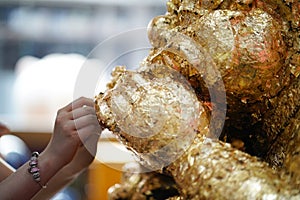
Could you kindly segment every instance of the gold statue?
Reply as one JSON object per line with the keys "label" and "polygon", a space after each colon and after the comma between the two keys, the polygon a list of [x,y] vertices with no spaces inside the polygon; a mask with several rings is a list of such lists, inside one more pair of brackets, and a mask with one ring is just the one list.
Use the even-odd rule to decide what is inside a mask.
{"label": "gold statue", "polygon": [[[170,0],[167,4],[167,13],[152,20],[149,26],[148,33],[153,48],[137,71],[127,71],[123,68],[117,68],[113,73],[113,79],[106,92],[96,97],[96,106],[99,122],[118,136],[123,143],[136,154],[144,167],[162,174],[157,180],[161,179],[163,184],[147,187],[148,180],[142,188],[139,183],[146,179],[144,174],[139,175],[135,183],[124,180],[124,187],[120,185],[111,190],[111,199],[133,199],[134,194],[140,199],[160,199],[152,193],[159,188],[172,188],[169,197],[173,199],[300,199],[300,193],[300,34],[300,2],[285,0],[218,0],[214,1],[200,0]],[[166,175],[174,185],[164,181]],[[122,193],[122,188],[128,192]]]}

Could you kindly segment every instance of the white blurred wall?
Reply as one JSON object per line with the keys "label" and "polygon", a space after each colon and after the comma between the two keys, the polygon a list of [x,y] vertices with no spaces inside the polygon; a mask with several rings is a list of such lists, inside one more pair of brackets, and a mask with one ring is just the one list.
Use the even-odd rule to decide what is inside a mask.
{"label": "white blurred wall", "polygon": [[[59,109],[74,100],[74,91],[78,74],[83,66],[92,68],[96,70],[102,67],[100,61],[98,62],[87,60],[84,56],[77,54],[51,54],[40,59],[30,56],[25,56],[18,61],[16,68],[16,76],[12,94],[12,105],[14,108],[15,115],[18,116],[18,120],[23,129],[30,129],[51,130],[58,109]],[[93,98],[93,95],[88,97]]]}

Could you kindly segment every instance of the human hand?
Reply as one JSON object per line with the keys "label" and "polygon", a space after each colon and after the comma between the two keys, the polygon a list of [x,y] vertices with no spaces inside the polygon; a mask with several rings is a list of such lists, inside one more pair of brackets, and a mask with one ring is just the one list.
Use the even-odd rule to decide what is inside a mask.
{"label": "human hand", "polygon": [[98,135],[92,135],[85,144],[86,145],[83,145],[78,148],[76,153],[73,158],[61,171],[64,177],[68,179],[72,179],[78,175],[91,164],[94,159],[96,153],[97,147]]}
{"label": "human hand", "polygon": [[96,150],[96,146],[101,129],[96,116],[94,106],[94,102],[90,99],[81,97],[58,111],[56,119],[54,128],[54,132],[49,144],[44,152],[50,153],[50,156],[55,156],[58,165],[62,167],[74,160],[74,164],[78,164],[83,167],[84,167],[91,163],[95,154]]}

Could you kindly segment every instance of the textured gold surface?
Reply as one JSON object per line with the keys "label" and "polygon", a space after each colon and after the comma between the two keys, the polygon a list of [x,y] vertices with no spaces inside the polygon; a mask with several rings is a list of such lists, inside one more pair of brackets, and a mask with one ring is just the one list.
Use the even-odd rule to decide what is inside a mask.
{"label": "textured gold surface", "polygon": [[[296,95],[292,96],[288,106],[281,106],[281,110],[274,112],[277,106],[278,97],[283,90],[288,91],[288,86],[295,83],[300,71],[300,60],[299,1],[225,1],[174,1],[167,2],[168,12],[163,16],[159,16],[153,19],[149,27],[149,39],[154,47],[147,59],[146,64],[153,63],[162,63],[179,71],[187,78],[195,89],[199,98],[203,101],[210,101],[210,95],[207,89],[210,83],[215,83],[218,76],[212,78],[204,76],[215,71],[220,72],[226,89],[227,107],[227,113],[225,125],[221,139],[228,142],[239,140],[243,141],[247,152],[260,157],[266,156],[273,142],[280,136],[290,117],[290,113],[294,113],[298,109],[296,105],[298,101]],[[281,124],[286,124],[277,129]],[[194,61],[201,61],[200,64]],[[269,116],[280,113],[276,116]]]}
{"label": "textured gold surface", "polygon": [[[175,160],[171,165],[165,167],[164,171],[172,175],[179,188],[181,194],[184,199],[229,199],[260,199],[269,198],[282,199],[296,199],[300,198],[300,192],[294,185],[289,176],[275,171],[266,164],[247,154],[233,148],[228,144],[205,137],[205,131],[198,133],[192,144],[179,159]],[[126,72],[116,84],[114,88],[96,100],[99,108],[106,106],[106,109],[96,111],[98,116],[102,117],[102,123],[105,123],[106,117],[113,120],[114,125],[107,126],[118,135],[125,144],[134,151],[144,165],[146,160],[148,165],[154,164],[151,157],[145,157],[144,153],[148,153],[149,149],[156,150],[169,143],[172,142],[173,138],[164,137],[161,141],[162,135],[158,134],[160,138],[152,137],[141,140],[140,135],[132,136],[119,128],[120,125],[114,121],[121,121],[120,116],[124,116],[124,113],[118,114],[114,109],[115,105],[112,101],[120,95],[119,89],[124,92],[124,88],[136,90],[138,87],[131,86],[132,76],[126,77]],[[121,186],[117,185],[110,192],[112,193],[111,198],[114,199],[114,195],[120,195],[127,192],[136,185],[141,183],[141,179],[138,174],[133,176],[127,176],[129,186]],[[167,151],[162,154],[155,154],[157,160],[166,159]],[[140,193],[140,190],[134,190],[139,200],[146,195]],[[177,152],[176,146],[171,146],[168,152]],[[179,135],[183,132],[174,130],[170,133]],[[153,175],[143,175],[148,180]],[[149,183],[144,182],[144,187],[149,187]],[[135,113],[140,111],[134,110],[131,116],[135,116]],[[160,95],[161,101],[167,97]],[[144,100],[148,100],[147,96],[143,96]],[[150,75],[142,78],[150,78]],[[200,127],[206,123],[200,123]],[[134,177],[136,177],[137,181],[133,181]],[[166,91],[160,90],[161,94]],[[187,97],[186,101],[192,100]],[[125,113],[130,113],[127,109]],[[142,129],[146,128],[140,125]],[[207,117],[203,114],[203,118]],[[206,125],[203,129],[207,129]],[[299,173],[293,169],[295,173]]]}
{"label": "textured gold surface", "polygon": [[178,196],[179,194],[177,186],[172,178],[172,177],[154,172],[142,173],[144,171],[143,167],[135,163],[126,163],[123,170],[123,175],[122,179],[121,184],[117,184],[110,188],[108,192],[110,200],[120,199],[118,200],[125,199],[137,200],[160,199],[165,199],[171,196]]}
{"label": "textured gold surface", "polygon": [[[167,13],[163,16],[157,16],[150,22],[148,30],[149,40],[153,47],[138,73],[142,74],[148,70],[155,74],[159,71],[152,69],[166,66],[179,72],[193,88],[188,87],[178,88],[179,96],[175,95],[171,97],[181,103],[175,104],[172,111],[167,113],[174,129],[170,127],[158,134],[155,124],[151,130],[142,123],[154,119],[151,115],[133,115],[136,110],[130,115],[138,121],[132,126],[117,116],[124,116],[124,112],[117,114],[116,105],[112,104],[114,98],[120,96],[117,90],[130,91],[128,102],[137,95],[143,96],[142,100],[150,104],[143,105],[131,100],[133,107],[137,106],[142,113],[153,104],[153,100],[143,95],[131,86],[132,78],[124,79],[125,70],[121,68],[114,73],[114,78],[106,93],[98,96],[96,101],[97,115],[101,123],[115,133],[141,160],[142,164],[172,175],[182,196],[169,199],[300,199],[300,96],[300,2],[284,0],[217,0],[213,1],[199,0],[169,0],[167,4]],[[182,112],[176,112],[175,106],[192,110],[192,128],[185,131],[195,131],[193,136],[189,136],[187,141],[181,140],[161,153],[153,154],[148,153],[160,149],[181,134],[186,135],[176,125],[187,121],[179,120]],[[221,107],[225,90],[227,109],[223,131],[219,139],[233,144],[232,145],[208,138],[216,135],[216,130],[221,129],[224,125],[219,122],[225,109]],[[167,85],[174,81],[178,84],[189,85],[177,74],[171,70],[166,70],[158,75],[164,79],[171,78]],[[168,101],[166,95],[167,87],[159,91],[156,101]],[[170,106],[162,103],[157,115]],[[172,152],[180,153],[178,159],[173,160]],[[149,75],[143,78],[156,82]],[[154,88],[155,83],[145,90]],[[181,104],[184,100],[191,103]],[[195,109],[191,108],[192,104],[196,105]],[[193,112],[200,111],[198,116]],[[140,128],[145,131],[139,133]],[[198,118],[198,123],[194,121]]]}
{"label": "textured gold surface", "polygon": [[175,180],[182,192],[182,196],[186,199],[272,199],[300,199],[300,191],[294,187],[290,177],[272,170],[266,163],[262,162],[251,156],[241,151],[234,149],[228,144],[213,140],[205,137],[202,138],[198,137],[186,153],[167,168],[173,176]]}
{"label": "textured gold surface", "polygon": [[[214,67],[221,72],[223,80],[225,84],[227,92],[234,93],[240,97],[250,98],[253,101],[259,99],[263,96],[275,96],[283,86],[287,78],[285,69],[281,69],[286,58],[287,51],[286,46],[282,38],[283,22],[262,9],[259,8],[248,11],[227,10],[219,10],[207,11],[203,14],[194,15],[198,11],[194,7],[193,13],[180,11],[180,14],[168,14],[154,18],[150,24],[149,29],[149,39],[154,47],[159,48],[164,51],[172,52],[180,55],[196,68],[201,64],[203,70],[197,70],[204,76],[207,74],[213,74],[206,72]],[[204,56],[200,59],[195,59],[195,55],[202,55],[201,51],[206,51],[208,55],[212,56],[212,60]],[[183,42],[177,36],[178,32],[182,33],[182,38]],[[213,84],[217,77],[209,77]],[[202,62],[200,63],[193,63],[194,60]],[[207,63],[208,61],[213,63]]]}
{"label": "textured gold surface", "polygon": [[[272,144],[268,153],[266,159],[272,166],[277,167],[282,167],[286,156],[292,153],[292,149],[295,148],[295,155],[298,150],[299,152],[300,141],[296,139],[300,132],[299,128],[300,124],[300,116],[299,112],[300,100],[300,82],[298,77],[293,83],[276,98],[274,98],[271,105],[273,109],[270,109],[265,116],[263,130],[267,132],[270,138],[277,138],[269,142]],[[300,167],[300,163],[298,160],[298,164]],[[278,135],[278,138],[274,137]]]}
{"label": "textured gold surface", "polygon": [[121,140],[134,152],[139,155],[144,165],[155,170],[161,169],[168,165],[185,152],[194,138],[198,131],[203,133],[208,131],[208,123],[204,109],[201,105],[189,84],[181,74],[172,69],[159,65],[153,65],[146,68],[142,68],[137,72],[124,71],[122,75],[117,74],[116,82],[114,88],[108,91],[103,95],[99,95],[97,99],[97,113],[101,122],[111,130],[118,134]]}

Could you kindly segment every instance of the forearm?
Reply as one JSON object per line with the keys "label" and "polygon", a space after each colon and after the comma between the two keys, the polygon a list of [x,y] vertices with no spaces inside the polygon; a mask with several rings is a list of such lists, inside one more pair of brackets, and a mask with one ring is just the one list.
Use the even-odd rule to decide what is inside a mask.
{"label": "forearm", "polygon": [[0,157],[0,182],[2,181],[15,171],[16,170],[7,163]]}
{"label": "forearm", "polygon": [[49,181],[51,177],[55,175],[63,165],[55,158],[57,157],[45,152],[39,156],[38,161],[38,167],[40,170],[40,174],[41,180],[40,185],[33,179],[32,174],[29,173],[28,170],[29,165],[28,162],[19,168],[16,172],[12,174],[0,183],[0,199],[8,199],[12,200],[17,199],[15,200],[24,199],[31,199],[37,192],[41,190],[41,185],[45,185]]}
{"label": "forearm", "polygon": [[50,179],[47,185],[47,188],[39,191],[34,197],[33,200],[42,200],[49,199],[52,197],[59,191],[73,182],[89,165],[92,161],[94,157],[83,147],[81,148],[79,148],[72,161],[65,166],[59,171],[58,171],[54,177]]}
{"label": "forearm", "polygon": [[39,191],[32,199],[33,200],[44,200],[49,199],[55,195],[58,192],[64,188],[69,185],[80,175],[83,170],[75,173],[72,168],[68,165],[58,171],[54,177],[50,179],[47,185],[47,188]]}

